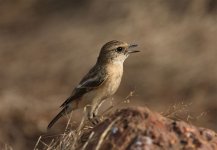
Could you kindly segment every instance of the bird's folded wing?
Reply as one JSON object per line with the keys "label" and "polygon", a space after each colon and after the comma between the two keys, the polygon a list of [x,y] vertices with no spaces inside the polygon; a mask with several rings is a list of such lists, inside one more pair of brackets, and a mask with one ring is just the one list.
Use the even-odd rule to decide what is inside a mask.
{"label": "bird's folded wing", "polygon": [[72,101],[81,97],[85,94],[97,88],[104,83],[108,76],[103,68],[99,68],[93,67],[88,73],[81,81],[78,86],[74,89],[71,95],[60,107],[64,107],[65,106]]}

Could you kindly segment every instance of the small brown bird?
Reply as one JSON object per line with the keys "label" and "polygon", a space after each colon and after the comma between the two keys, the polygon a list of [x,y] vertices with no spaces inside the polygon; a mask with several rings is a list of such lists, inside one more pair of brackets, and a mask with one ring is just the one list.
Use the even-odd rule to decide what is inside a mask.
{"label": "small brown bird", "polygon": [[112,96],[117,90],[120,84],[123,73],[123,64],[125,60],[129,55],[129,54],[139,52],[139,51],[131,49],[138,46],[135,44],[128,44],[124,42],[114,40],[107,43],[102,47],[98,58],[96,63],[93,67],[83,78],[79,84],[72,92],[71,96],[60,106],[62,109],[56,117],[49,123],[48,128],[51,128],[56,121],[61,117],[69,113],[73,110],[84,107],[84,106],[91,105],[87,111],[87,116],[90,121],[97,115],[99,106],[101,102],[107,98]]}

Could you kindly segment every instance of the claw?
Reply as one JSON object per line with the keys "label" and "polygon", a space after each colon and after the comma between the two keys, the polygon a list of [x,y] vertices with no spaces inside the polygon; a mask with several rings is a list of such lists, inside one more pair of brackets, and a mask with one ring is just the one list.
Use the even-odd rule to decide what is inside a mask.
{"label": "claw", "polygon": [[91,125],[95,125],[94,126],[100,123],[100,119],[93,113],[91,117],[88,117],[88,120],[93,124]]}

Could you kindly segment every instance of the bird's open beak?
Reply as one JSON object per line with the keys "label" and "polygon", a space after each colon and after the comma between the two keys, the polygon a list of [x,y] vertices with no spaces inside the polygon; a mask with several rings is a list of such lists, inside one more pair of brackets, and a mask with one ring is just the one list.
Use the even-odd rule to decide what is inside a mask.
{"label": "bird's open beak", "polygon": [[131,53],[136,53],[141,51],[136,50],[132,50],[130,49],[138,46],[137,44],[130,44],[128,47],[128,51],[126,52]]}

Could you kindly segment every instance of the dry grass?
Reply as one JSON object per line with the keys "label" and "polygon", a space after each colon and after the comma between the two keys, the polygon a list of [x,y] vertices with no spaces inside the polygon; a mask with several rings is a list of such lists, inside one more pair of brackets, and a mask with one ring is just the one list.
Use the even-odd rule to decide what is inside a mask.
{"label": "dry grass", "polygon": [[[46,136],[40,136],[37,141],[34,150],[43,149],[41,148],[48,150],[62,150],[60,149],[69,150],[73,150],[78,149],[85,150],[90,141],[94,141],[94,136],[95,132],[92,129],[95,127],[87,120],[85,120],[86,109],[84,109],[82,121],[80,123],[76,128],[72,129],[71,124],[71,115],[68,121],[65,131],[64,132],[64,133],[57,136],[56,137],[51,135],[52,139],[49,143],[44,142],[42,138],[46,138]],[[168,110],[168,111],[161,113],[164,117],[172,119],[172,120],[187,121],[189,122],[189,118],[192,119],[200,119],[198,118],[192,117],[189,113],[189,112],[191,105],[186,105],[182,103],[171,106]],[[106,128],[104,128],[102,133],[97,141],[96,150],[99,150],[102,146],[102,145],[105,141],[107,136],[114,124],[116,124],[121,118],[119,115],[118,117],[109,123]],[[115,107],[116,106],[112,105],[110,107],[100,114],[100,122],[102,122],[109,118],[111,116],[111,112],[114,112]],[[129,99],[132,95],[132,91],[125,99],[124,103],[130,103]],[[123,103],[118,103],[119,107],[123,107]]]}
{"label": "dry grass", "polygon": [[[72,127],[71,121],[72,113],[69,117],[64,133],[62,134],[56,135],[58,136],[49,135],[50,138],[52,138],[49,143],[42,141],[48,137],[48,135],[42,136],[39,137],[37,141],[34,149],[37,150],[39,146],[44,148],[42,149],[51,150],[49,149],[55,150],[66,149],[73,149],[80,148],[84,150],[90,140],[94,134],[94,132],[90,132],[90,131],[94,126],[93,124],[89,122],[86,118],[86,106],[83,111],[82,119],[81,120],[77,127]],[[127,97],[122,101],[116,104],[116,106],[115,107],[111,100],[111,102],[110,106],[103,110],[98,117],[98,120],[101,122],[107,118],[113,112],[115,108],[119,107],[120,108],[124,106],[129,103],[130,103],[130,99],[133,97],[134,91],[131,91]],[[100,145],[96,147],[100,147],[101,143],[104,139],[105,134],[106,136],[106,131],[109,130],[112,125],[119,120],[114,120],[107,128],[102,135],[101,139],[98,144]]]}
{"label": "dry grass", "polygon": [[[81,121],[78,126],[74,129],[72,129],[71,124],[71,116],[68,120],[67,126],[66,127],[64,133],[57,136],[58,137],[53,137],[52,135],[49,137],[54,138],[48,144],[42,140],[48,136],[40,136],[36,144],[34,149],[37,150],[40,145],[42,145],[43,149],[49,150],[52,149],[58,150],[63,149],[75,149],[79,146],[80,146],[81,141],[80,140],[81,138],[87,141],[85,142],[87,143],[89,138],[91,138],[94,133],[88,134],[88,139],[84,139],[87,137],[83,137],[93,126],[85,119],[86,117],[86,109],[85,107]],[[86,145],[85,143],[82,147],[82,149],[85,149],[85,145]],[[101,116],[101,118],[102,120],[103,116]]]}
{"label": "dry grass", "polygon": [[[87,120],[85,120],[86,116],[86,108],[84,108],[83,113],[83,115],[81,121],[78,126],[73,128],[71,123],[71,119],[72,113],[70,116],[67,123],[65,130],[62,134],[55,136],[51,135],[49,136],[53,139],[48,143],[44,142],[43,139],[45,139],[48,135],[39,137],[34,149],[36,150],[41,148],[42,147],[47,150],[60,150],[62,149],[67,150],[71,150],[78,149],[85,150],[86,146],[88,145],[89,141],[91,141],[95,133],[90,129],[94,128],[94,125],[92,124]],[[161,113],[163,114],[162,115],[173,120],[180,120],[189,121],[189,116],[191,116],[189,112],[191,104],[187,105],[186,105],[182,103],[171,106],[166,112]],[[100,122],[102,122],[108,118],[111,114],[117,107],[120,108],[126,106],[125,104],[130,104],[131,99],[134,95],[135,91],[133,91],[129,93],[129,95],[122,101],[121,101],[114,106],[111,100],[111,104],[110,107],[109,107],[102,112],[100,114],[99,118]],[[108,131],[110,131],[112,126],[121,118],[117,117],[115,120],[111,121],[111,123],[104,130],[99,139],[98,143],[96,147],[97,150],[100,149],[101,146],[104,141]],[[191,119],[193,118],[192,116]]]}

